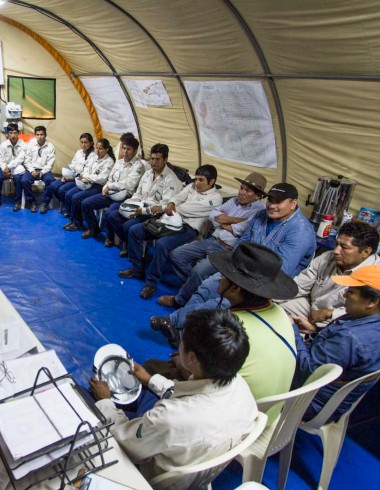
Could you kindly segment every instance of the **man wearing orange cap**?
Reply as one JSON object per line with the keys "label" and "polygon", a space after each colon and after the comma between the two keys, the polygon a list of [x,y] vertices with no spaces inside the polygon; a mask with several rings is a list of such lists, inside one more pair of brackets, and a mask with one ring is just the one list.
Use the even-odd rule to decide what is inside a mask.
{"label": "man wearing orange cap", "polygon": [[[334,363],[343,367],[343,373],[338,380],[320,389],[306,412],[304,419],[311,419],[317,414],[335,392],[345,383],[380,369],[380,265],[360,267],[348,276],[331,276],[337,284],[349,287],[345,293],[345,305],[347,314],[340,317],[331,323],[325,328],[309,343],[304,342],[299,332],[307,331],[310,326],[309,321],[302,317],[295,317],[296,324],[295,329],[297,349],[297,366],[293,386],[301,386],[308,376],[312,373],[321,365],[328,363]],[[349,409],[353,402],[369,389],[374,384],[370,382],[359,385],[342,403],[329,420],[336,420]]]}

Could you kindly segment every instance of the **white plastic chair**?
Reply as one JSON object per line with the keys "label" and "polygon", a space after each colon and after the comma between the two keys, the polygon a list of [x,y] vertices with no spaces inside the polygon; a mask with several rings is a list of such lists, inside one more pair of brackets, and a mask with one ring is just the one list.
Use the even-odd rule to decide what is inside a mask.
{"label": "white plastic chair", "polygon": [[254,482],[248,482],[244,483],[235,489],[236,490],[270,490],[269,488],[260,483]]}
{"label": "white plastic chair", "polygon": [[368,374],[348,383],[338,390],[330,399],[316,417],[309,421],[302,422],[299,428],[309,433],[317,435],[321,438],[323,449],[323,461],[318,490],[327,490],[335,467],[338,460],[347,430],[350,415],[359,403],[366,393],[359,397],[352,405],[348,411],[343,414],[337,422],[327,422],[330,417],[341,403],[351,392],[355,388],[362,383],[380,379],[380,369],[378,371]]}
{"label": "white plastic chair", "polygon": [[266,425],[267,417],[264,413],[259,412],[252,430],[239,444],[222,455],[211,459],[202,463],[180,467],[174,470],[161,474],[149,481],[150,485],[156,490],[163,490],[173,488],[187,490],[192,490],[205,488],[212,489],[211,483],[236,456],[255,441],[263,431]]}
{"label": "white plastic chair", "polygon": [[[32,183],[32,191],[41,193],[44,191],[45,185],[44,181],[42,180],[37,180]],[[24,190],[22,190],[22,194],[21,209],[25,209],[25,197]],[[51,200],[49,204],[49,208],[52,209],[53,209],[53,200]]]}
{"label": "white plastic chair", "polygon": [[277,489],[285,488],[291,459],[295,435],[303,415],[318,390],[323,386],[333,381],[340,376],[343,368],[334,364],[326,364],[318,368],[306,381],[302,387],[286,393],[263,398],[257,401],[259,410],[265,412],[274,405],[285,402],[281,413],[273,423],[267,427],[259,438],[236,458],[243,465],[243,482],[252,481],[261,483],[266,463],[268,457],[280,452],[279,475],[278,473]]}

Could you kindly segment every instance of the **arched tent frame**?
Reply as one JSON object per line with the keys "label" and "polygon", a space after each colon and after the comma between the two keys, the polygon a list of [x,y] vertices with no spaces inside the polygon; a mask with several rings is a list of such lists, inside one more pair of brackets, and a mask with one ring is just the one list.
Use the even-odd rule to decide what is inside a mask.
{"label": "arched tent frame", "polygon": [[266,90],[274,124],[279,165],[277,170],[261,169],[271,183],[282,180],[293,182],[300,190],[302,201],[312,192],[317,176],[341,174],[359,181],[354,196],[353,209],[363,206],[380,208],[377,189],[380,113],[378,90],[379,72],[376,54],[380,50],[377,38],[380,8],[377,2],[366,0],[359,5],[352,1],[337,0],[333,3],[297,0],[291,3],[272,0],[211,0],[207,2],[184,0],[179,2],[142,0],[138,1],[84,0],[77,2],[52,0],[25,2],[11,0],[0,12],[18,21],[47,40],[69,64],[75,76],[83,77],[93,75],[121,78],[162,78],[173,104],[171,109],[153,108],[145,111],[135,107],[126,88],[125,96],[130,102],[144,149],[159,140],[169,143],[171,151],[171,160],[194,170],[198,164],[208,162],[217,164],[222,184],[233,185],[233,176],[244,177],[252,169],[244,165],[207,156],[200,147],[198,127],[183,84],[186,80],[261,80]]}

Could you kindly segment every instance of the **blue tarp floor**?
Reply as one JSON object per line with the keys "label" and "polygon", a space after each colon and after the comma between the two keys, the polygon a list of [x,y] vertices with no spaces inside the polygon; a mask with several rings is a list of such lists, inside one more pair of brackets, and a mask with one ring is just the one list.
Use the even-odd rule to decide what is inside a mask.
{"label": "blue tarp floor", "polygon": [[[130,266],[128,260],[120,258],[118,248],[106,249],[103,245],[102,238],[82,240],[79,232],[66,232],[61,227],[66,221],[56,208],[45,215],[34,214],[25,209],[16,213],[12,211],[13,203],[11,197],[4,197],[0,210],[1,220],[0,254],[2,261],[0,272],[0,287],[45,347],[55,349],[67,369],[81,385],[87,388],[88,380],[92,373],[92,362],[96,349],[109,342],[121,344],[137,361],[142,362],[151,357],[166,359],[172,350],[160,334],[151,330],[149,326],[149,316],[169,314],[169,310],[157,304],[157,295],[174,293],[174,289],[164,283],[158,286],[156,297],[150,300],[143,300],[138,297],[143,283],[137,279],[121,280],[116,273]],[[353,489],[380,489],[379,447],[378,443],[380,422],[378,416],[368,421],[354,424],[345,440],[341,455],[330,485],[330,490]],[[296,490],[316,488],[322,461],[321,445],[318,438],[302,433],[297,435],[287,489]],[[241,483],[241,468],[235,461],[218,477],[213,486],[216,490],[233,489]],[[276,487],[277,460],[274,456],[268,460],[263,483],[272,489]]]}

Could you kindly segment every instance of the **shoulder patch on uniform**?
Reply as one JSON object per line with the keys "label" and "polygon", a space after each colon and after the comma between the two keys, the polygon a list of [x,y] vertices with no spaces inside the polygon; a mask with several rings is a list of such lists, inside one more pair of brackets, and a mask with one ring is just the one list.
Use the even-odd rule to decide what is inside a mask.
{"label": "shoulder patch on uniform", "polygon": [[171,185],[170,190],[174,190],[174,186],[172,186]]}
{"label": "shoulder patch on uniform", "polygon": [[138,438],[142,438],[142,430],[143,424],[141,423],[138,428],[136,432],[136,437]]}
{"label": "shoulder patch on uniform", "polygon": [[212,200],[210,200],[209,203],[212,207],[214,205]]}

